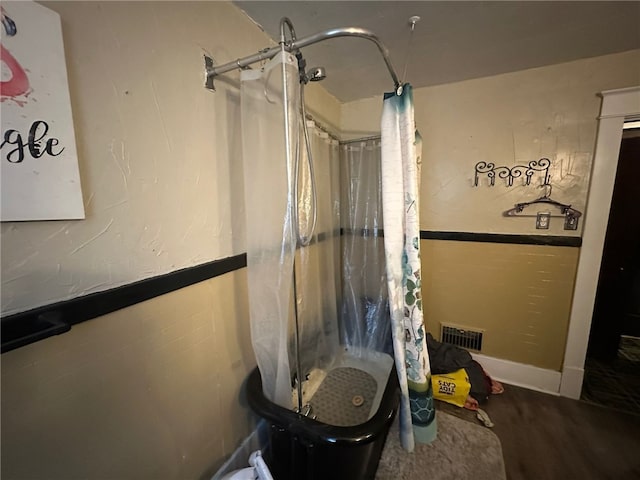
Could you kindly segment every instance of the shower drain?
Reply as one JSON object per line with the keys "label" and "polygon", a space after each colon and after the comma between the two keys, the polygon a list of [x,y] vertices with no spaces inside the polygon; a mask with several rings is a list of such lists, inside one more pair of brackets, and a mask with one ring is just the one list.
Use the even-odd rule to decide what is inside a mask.
{"label": "shower drain", "polygon": [[377,384],[374,378],[366,372],[352,367],[340,367],[330,371],[310,401],[313,413],[318,421],[335,426],[354,426],[365,422],[370,418],[371,409],[377,388]]}

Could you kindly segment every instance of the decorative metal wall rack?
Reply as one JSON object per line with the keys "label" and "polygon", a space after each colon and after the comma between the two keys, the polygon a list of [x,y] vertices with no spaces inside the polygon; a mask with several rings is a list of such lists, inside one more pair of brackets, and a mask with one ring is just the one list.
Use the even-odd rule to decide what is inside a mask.
{"label": "decorative metal wall rack", "polygon": [[517,165],[512,167],[500,166],[496,167],[494,163],[482,161],[478,162],[475,166],[475,175],[474,186],[478,186],[480,175],[486,175],[490,180],[489,186],[495,186],[495,182],[496,176],[501,179],[505,179],[509,187],[513,186],[513,180],[524,176],[524,181],[527,186],[531,184],[531,179],[537,172],[544,173],[543,185],[549,184],[550,177],[549,172],[551,161],[547,158],[542,158],[538,160],[532,160],[526,165]]}

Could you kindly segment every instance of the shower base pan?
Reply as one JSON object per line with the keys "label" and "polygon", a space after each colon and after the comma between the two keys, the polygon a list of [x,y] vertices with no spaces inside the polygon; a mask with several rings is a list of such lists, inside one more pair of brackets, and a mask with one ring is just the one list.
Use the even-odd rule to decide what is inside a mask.
{"label": "shower base pan", "polygon": [[315,420],[270,402],[263,394],[260,374],[257,368],[250,374],[247,385],[247,392],[249,404],[254,412],[269,422],[269,446],[264,456],[275,479],[291,479],[312,480],[316,479],[349,480],[374,479],[384,443],[399,402],[399,389],[392,359],[387,360],[377,355],[379,361],[364,360],[345,356],[337,361],[327,373],[317,377],[321,379],[302,398],[308,398]]}
{"label": "shower base pan", "polygon": [[329,425],[346,427],[358,425],[367,421],[372,413],[372,404],[376,393],[377,387],[375,379],[365,371],[350,367],[339,367],[330,371],[309,403],[311,407],[311,415],[318,421]]}

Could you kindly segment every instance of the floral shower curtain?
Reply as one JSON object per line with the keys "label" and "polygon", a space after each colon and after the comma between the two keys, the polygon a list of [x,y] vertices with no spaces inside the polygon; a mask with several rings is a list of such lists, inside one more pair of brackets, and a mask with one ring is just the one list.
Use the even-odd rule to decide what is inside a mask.
{"label": "floral shower curtain", "polygon": [[406,84],[401,95],[385,94],[381,124],[381,165],[383,200],[384,239],[388,288],[395,362],[401,388],[400,421],[400,434],[402,447],[411,452],[416,442],[429,443],[436,438],[437,430],[430,371],[422,309],[419,218],[419,188],[421,140],[415,129],[412,86]]}

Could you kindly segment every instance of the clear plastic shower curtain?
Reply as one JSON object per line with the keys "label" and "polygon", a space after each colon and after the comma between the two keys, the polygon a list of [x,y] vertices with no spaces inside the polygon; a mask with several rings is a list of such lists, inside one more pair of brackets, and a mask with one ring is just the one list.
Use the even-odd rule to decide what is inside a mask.
{"label": "clear plastic shower curtain", "polygon": [[345,345],[351,347],[352,354],[356,355],[360,352],[381,352],[393,355],[391,336],[391,323],[389,317],[388,297],[382,229],[382,198],[380,168],[380,139],[373,139],[346,144],[341,147],[342,206],[341,221],[343,229],[343,293],[341,315],[341,334]]}
{"label": "clear plastic shower curtain", "polygon": [[[316,127],[312,121],[307,121],[308,130],[315,173],[317,220],[315,231],[308,244],[300,245],[296,253],[296,284],[298,320],[300,335],[300,360],[304,376],[317,369],[325,372],[335,359],[339,345],[337,306],[340,283],[339,270],[335,267],[340,258],[338,142]],[[299,146],[301,152],[298,212],[300,234],[304,239],[310,231],[311,215],[314,207],[310,174],[307,162],[307,154],[303,136],[301,132]]]}
{"label": "clear plastic shower curtain", "polygon": [[[300,129],[298,68],[295,58],[286,52],[275,57],[261,69],[243,71],[241,75],[241,99],[246,218],[247,222],[247,266],[252,344],[260,372],[265,396],[275,403],[289,409],[295,407],[292,392],[296,361],[294,312],[297,311],[300,345],[299,349],[303,380],[313,369],[326,369],[331,363],[339,346],[336,306],[340,280],[335,267],[339,261],[339,189],[337,143],[311,124],[308,129],[315,168],[317,219],[315,233],[310,237],[312,213],[314,206],[304,138]],[[290,124],[289,134],[291,155],[288,163],[285,146],[282,68],[285,64],[287,89],[290,102],[288,113]],[[299,160],[299,202],[294,206],[295,159],[298,153],[302,156]],[[304,246],[297,241],[298,232],[305,239]],[[297,210],[297,228],[293,209]],[[296,283],[293,287],[294,267]]]}
{"label": "clear plastic shower curtain", "polygon": [[285,129],[283,105],[283,83],[282,66],[285,65],[290,103],[289,116],[292,120],[288,136],[292,140],[291,151],[295,150],[294,140],[297,130],[297,89],[298,73],[295,58],[289,54],[279,54],[260,70],[246,70],[241,73],[241,98],[243,165],[245,180],[245,203],[247,226],[247,268],[252,344],[262,379],[265,396],[274,403],[291,408],[291,367],[289,350],[290,336],[288,325],[290,314],[294,256],[296,241],[292,225],[291,195],[293,176],[292,158],[287,162],[285,143]]}

